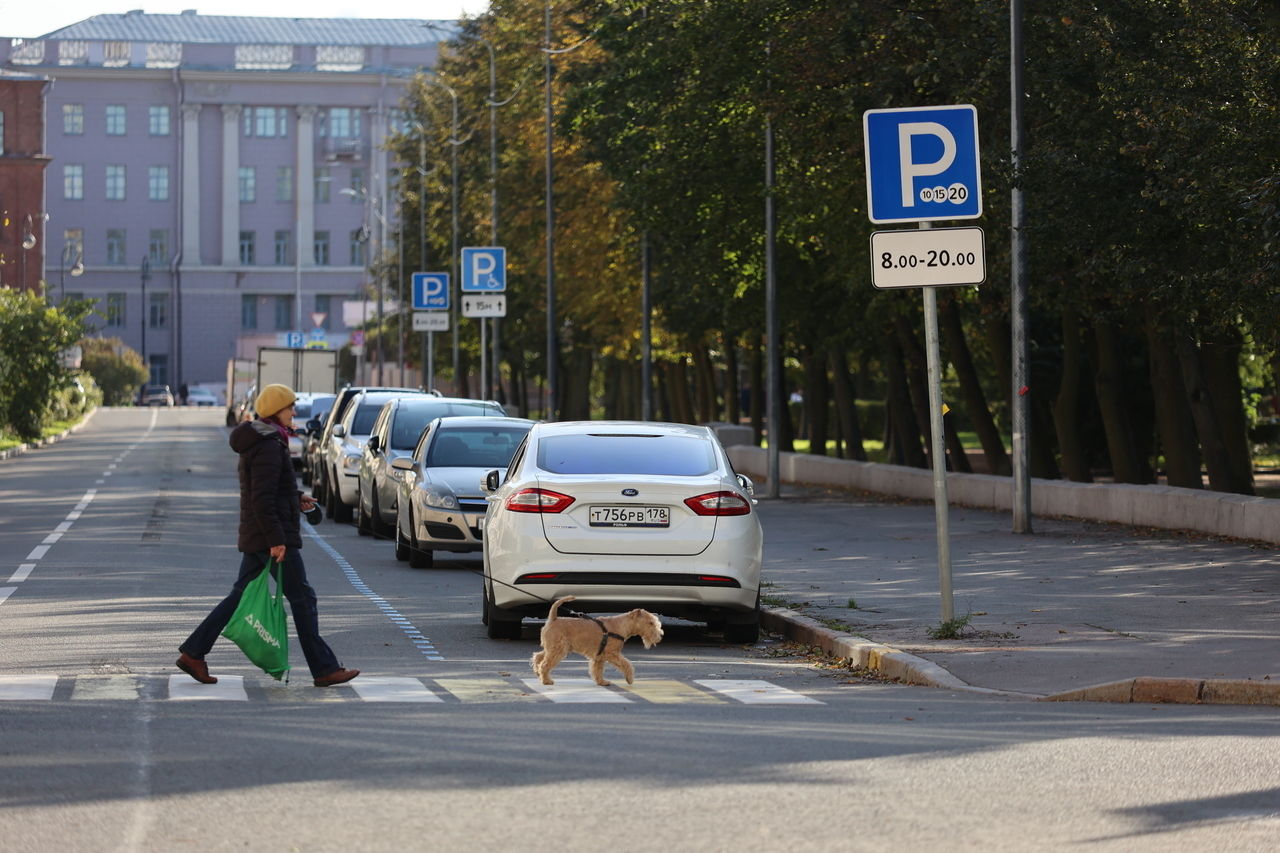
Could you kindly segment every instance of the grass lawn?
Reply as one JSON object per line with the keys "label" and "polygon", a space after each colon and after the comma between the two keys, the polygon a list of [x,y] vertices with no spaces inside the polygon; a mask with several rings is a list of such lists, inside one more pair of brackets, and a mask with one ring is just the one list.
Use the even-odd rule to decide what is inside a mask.
{"label": "grass lawn", "polygon": [[[46,438],[60,434],[80,422],[78,419],[71,421],[57,421],[46,426],[41,433],[42,438]],[[11,449],[25,443],[27,443],[7,433],[0,432],[0,451]]]}

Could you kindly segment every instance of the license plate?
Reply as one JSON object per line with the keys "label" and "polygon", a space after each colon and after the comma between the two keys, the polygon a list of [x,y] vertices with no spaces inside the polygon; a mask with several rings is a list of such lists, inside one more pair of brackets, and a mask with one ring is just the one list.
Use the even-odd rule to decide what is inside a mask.
{"label": "license plate", "polygon": [[589,514],[590,526],[617,527],[668,527],[670,522],[669,515],[669,508],[664,506],[591,506]]}

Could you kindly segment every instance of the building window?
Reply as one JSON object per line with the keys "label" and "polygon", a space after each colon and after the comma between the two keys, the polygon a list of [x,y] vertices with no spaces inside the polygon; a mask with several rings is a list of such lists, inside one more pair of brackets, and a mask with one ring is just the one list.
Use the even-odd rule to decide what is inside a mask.
{"label": "building window", "polygon": [[242,330],[256,330],[258,325],[257,314],[257,296],[244,294],[241,298],[241,326]]}
{"label": "building window", "polygon": [[239,231],[239,259],[241,265],[255,265],[255,232],[251,231]]}
{"label": "building window", "polygon": [[292,67],[294,49],[292,45],[274,45],[250,44],[248,45],[237,45],[235,49],[235,65],[236,69],[253,70],[283,70]]}
{"label": "building window", "polygon": [[124,229],[108,229],[106,233],[106,264],[121,266],[126,263],[127,254],[126,249],[126,233]]}
{"label": "building window", "polygon": [[167,105],[150,105],[148,115],[149,123],[149,134],[152,136],[170,136],[170,107]]}
{"label": "building window", "polygon": [[151,42],[146,45],[146,67],[153,68],[175,68],[181,65],[182,57],[182,43]]}
{"label": "building window", "polygon": [[84,166],[79,164],[63,165],[64,199],[71,200],[82,200],[84,196]]}
{"label": "building window", "polygon": [[293,329],[294,312],[292,295],[276,295],[274,299],[274,311],[275,331],[287,331]]}
{"label": "building window", "polygon": [[276,171],[276,202],[289,202],[293,200],[293,167],[289,166],[279,166]]}
{"label": "building window", "polygon": [[12,39],[12,48],[10,56],[11,61],[17,65],[38,65],[44,62],[44,50],[45,42],[36,40]]}
{"label": "building window", "polygon": [[346,72],[360,71],[365,66],[365,48],[361,46],[333,45],[317,45],[316,50],[316,70]]}
{"label": "building window", "polygon": [[243,112],[243,133],[245,137],[259,137],[263,138],[286,137],[287,133],[288,109],[279,107],[246,107]]}
{"label": "building window", "polygon": [[88,63],[88,42],[81,40],[64,40],[59,43],[59,65],[84,65]]}
{"label": "building window", "polygon": [[126,167],[122,165],[107,165],[105,169],[105,192],[107,200],[126,200]]}
{"label": "building window", "polygon": [[367,229],[363,227],[355,230],[350,233],[350,265],[357,266],[363,267],[367,262],[367,255],[366,251],[368,236]]}
{"label": "building window", "polygon": [[326,120],[322,126],[322,135],[338,139],[357,139],[362,136],[361,119],[361,111],[356,108],[335,107],[329,109]]}
{"label": "building window", "polygon": [[241,166],[239,169],[239,201],[243,203],[253,203],[256,199],[256,168],[252,166]]}
{"label": "building window", "polygon": [[169,201],[169,166],[149,166],[148,178],[149,199],[153,201]]}
{"label": "building window", "polygon": [[330,232],[326,231],[314,231],[313,252],[314,264],[318,266],[327,266],[331,264],[330,239]]}
{"label": "building window", "polygon": [[83,261],[83,254],[84,242],[83,229],[79,228],[69,228],[64,230],[64,239],[63,241],[68,258],[77,259]]}
{"label": "building window", "polygon": [[126,293],[108,293],[106,303],[106,326],[111,327],[124,327],[126,323]]}
{"label": "building window", "polygon": [[121,67],[129,65],[131,52],[131,43],[127,41],[105,41],[103,45],[103,67]]}
{"label": "building window", "polygon": [[121,136],[126,134],[126,109],[124,105],[107,105],[105,114],[106,116],[106,134],[113,136]]}
{"label": "building window", "polygon": [[63,126],[64,135],[84,135],[84,106],[80,104],[64,104],[62,108]]}
{"label": "building window", "polygon": [[168,319],[169,293],[149,293],[149,318],[148,323],[150,328],[157,329],[168,328]]}
{"label": "building window", "polygon": [[169,359],[167,354],[151,354],[148,356],[150,376],[149,384],[169,384]]}
{"label": "building window", "polygon": [[322,315],[318,327],[328,331],[331,327],[331,296],[326,294],[317,294],[315,297],[315,314]]}
{"label": "building window", "polygon": [[352,168],[350,176],[350,188],[355,192],[350,196],[352,203],[363,203],[362,193],[366,192],[365,184],[366,182],[364,168]]}
{"label": "building window", "polygon": [[169,229],[152,229],[149,234],[148,255],[151,263],[156,266],[167,266],[169,259]]}
{"label": "building window", "polygon": [[292,263],[292,232],[288,230],[276,230],[274,236],[274,263],[277,265],[288,265]]}
{"label": "building window", "polygon": [[329,167],[325,166],[315,168],[314,181],[314,201],[317,203],[328,203],[330,200],[330,185],[332,180]]}

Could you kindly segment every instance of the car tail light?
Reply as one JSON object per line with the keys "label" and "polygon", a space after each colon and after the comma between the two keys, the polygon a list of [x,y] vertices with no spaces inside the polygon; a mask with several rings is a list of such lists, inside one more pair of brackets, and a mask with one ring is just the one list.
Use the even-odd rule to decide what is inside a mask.
{"label": "car tail light", "polygon": [[506,502],[505,506],[509,511],[532,513],[558,513],[569,507],[575,499],[569,496],[549,490],[537,488],[526,488],[512,495]]}
{"label": "car tail light", "polygon": [[740,495],[731,491],[716,491],[685,499],[684,503],[696,514],[702,516],[736,516],[749,514],[751,510],[750,503]]}

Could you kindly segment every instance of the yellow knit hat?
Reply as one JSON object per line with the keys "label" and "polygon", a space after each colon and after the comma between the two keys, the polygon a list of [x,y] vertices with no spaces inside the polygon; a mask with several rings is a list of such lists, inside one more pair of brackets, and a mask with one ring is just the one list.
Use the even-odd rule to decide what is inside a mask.
{"label": "yellow knit hat", "polygon": [[269,384],[262,389],[255,400],[255,410],[260,418],[265,418],[275,415],[295,402],[297,396],[290,388],[282,384]]}

